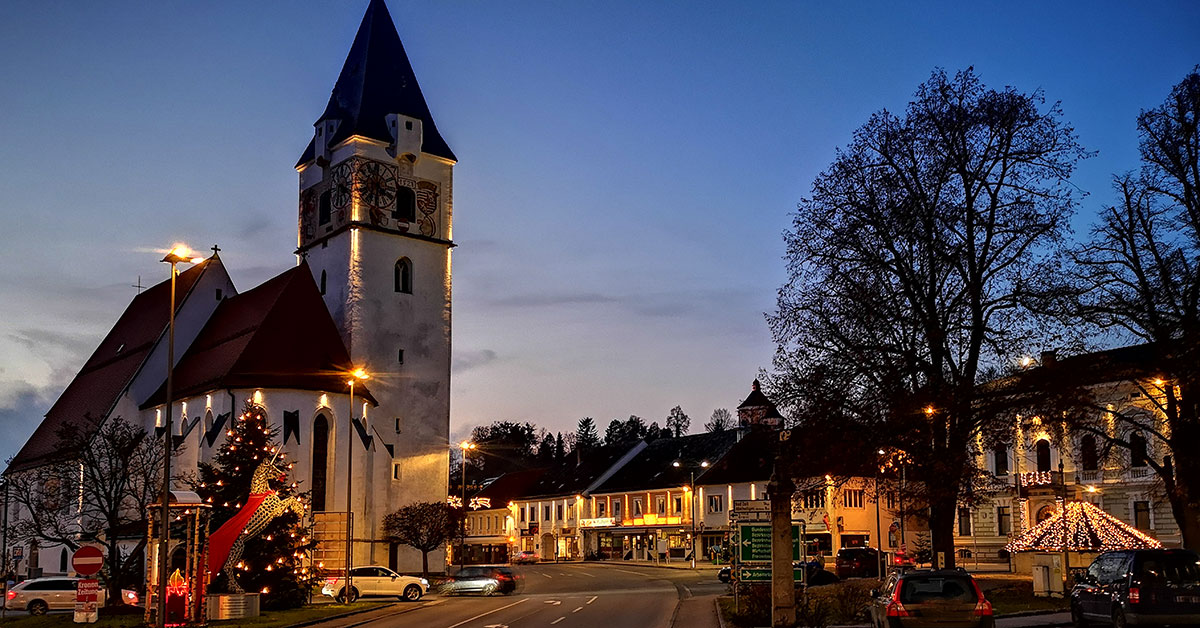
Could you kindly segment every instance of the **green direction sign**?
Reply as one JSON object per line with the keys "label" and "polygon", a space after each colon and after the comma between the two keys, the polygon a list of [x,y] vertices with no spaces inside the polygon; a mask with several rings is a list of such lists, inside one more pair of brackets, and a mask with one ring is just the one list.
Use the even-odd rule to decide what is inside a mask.
{"label": "green direction sign", "polygon": [[[770,581],[772,570],[768,567],[744,567],[739,570],[737,579],[742,582],[761,582]],[[802,580],[802,574],[800,569],[794,569],[793,572],[794,581],[799,582]]]}
{"label": "green direction sign", "polygon": [[[739,558],[741,563],[756,562],[771,562],[771,525],[740,524],[738,535]],[[792,560],[800,560],[799,526],[792,525]]]}

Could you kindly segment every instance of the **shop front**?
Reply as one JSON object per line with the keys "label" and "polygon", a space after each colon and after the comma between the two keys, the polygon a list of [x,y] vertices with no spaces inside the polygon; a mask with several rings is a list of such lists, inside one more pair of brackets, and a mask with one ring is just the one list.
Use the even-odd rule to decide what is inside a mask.
{"label": "shop front", "polygon": [[[613,525],[602,527],[594,526],[585,527],[583,532],[586,557],[594,560],[633,561],[660,561],[685,560],[690,553],[691,537],[689,530],[675,526],[653,526]],[[609,519],[608,523],[617,523]]]}

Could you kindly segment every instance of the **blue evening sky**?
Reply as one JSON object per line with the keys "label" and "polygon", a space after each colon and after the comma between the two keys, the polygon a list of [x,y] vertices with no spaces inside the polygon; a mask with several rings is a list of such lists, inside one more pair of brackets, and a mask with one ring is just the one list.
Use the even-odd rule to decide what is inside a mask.
{"label": "blue evening sky", "polygon": [[[1085,146],[1100,153],[1080,166],[1074,183],[1087,194],[1075,224],[1082,234],[1099,205],[1109,201],[1109,175],[1137,167],[1135,117],[1139,109],[1156,105],[1200,58],[1200,2],[402,2],[389,5],[437,124],[458,157],[455,193],[453,431],[496,419],[529,420],[553,430],[569,430],[584,415],[601,424],[633,414],[662,422],[671,406],[682,405],[697,431],[715,408],[737,406],[759,368],[769,366],[773,348],[764,318],[784,277],[781,233],[813,178],[874,110],[900,109],[935,66],[952,71],[973,65],[986,84],[1043,90],[1048,101],[1059,100]],[[0,387],[0,459],[14,453],[135,293],[132,283],[161,281],[167,273],[152,250],[179,240],[204,248],[217,242],[239,288],[247,289],[294,264],[297,180],[293,167],[328,97],[367,2],[46,2],[6,2],[0,24]]]}

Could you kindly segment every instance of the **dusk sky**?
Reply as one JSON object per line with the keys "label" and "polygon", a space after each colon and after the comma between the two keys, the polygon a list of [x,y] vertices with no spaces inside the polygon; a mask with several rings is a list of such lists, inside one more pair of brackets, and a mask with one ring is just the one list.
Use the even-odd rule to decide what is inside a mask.
{"label": "dusk sky", "polygon": [[[987,86],[1043,90],[1048,102],[1059,101],[1085,147],[1099,153],[1080,166],[1072,182],[1085,193],[1075,225],[1082,236],[1099,206],[1110,201],[1110,175],[1138,167],[1135,119],[1139,109],[1156,106],[1200,59],[1200,2],[946,3],[742,2],[390,2],[389,7],[438,127],[458,158],[454,189],[452,437],[491,420],[511,418],[566,432],[587,415],[600,425],[635,414],[661,423],[671,407],[681,404],[698,432],[715,407],[735,408],[759,370],[769,366],[774,348],[764,318],[785,278],[782,233],[813,179],[874,110],[899,111],[936,66],[951,72],[972,65]],[[216,242],[237,286],[243,291],[296,264],[297,161],[324,107],[368,2],[340,2],[8,2],[0,31],[0,336],[0,461],[15,453],[136,292],[133,283],[149,285],[168,277],[157,250],[179,240],[204,250]]]}

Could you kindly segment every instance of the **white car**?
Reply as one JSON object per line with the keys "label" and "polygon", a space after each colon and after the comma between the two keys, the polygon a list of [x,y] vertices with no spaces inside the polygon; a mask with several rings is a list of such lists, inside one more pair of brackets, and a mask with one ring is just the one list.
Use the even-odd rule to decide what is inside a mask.
{"label": "white car", "polygon": [[[429,585],[427,579],[401,575],[385,567],[379,566],[354,567],[351,571],[351,590],[348,602],[352,602],[361,597],[381,596],[394,597],[409,601],[417,601],[428,591]],[[326,580],[322,590],[323,595],[336,598],[340,602],[346,602],[344,584],[341,577],[334,577]]]}
{"label": "white car", "polygon": [[[82,578],[68,577],[46,577],[23,581],[15,585],[8,591],[4,608],[11,610],[26,610],[34,615],[41,615],[50,610],[71,610],[75,609],[76,593],[76,583]],[[122,595],[126,604],[138,604],[138,597],[134,590],[122,589]],[[98,606],[104,606],[106,598],[106,590],[102,587],[98,590],[97,600]]]}

